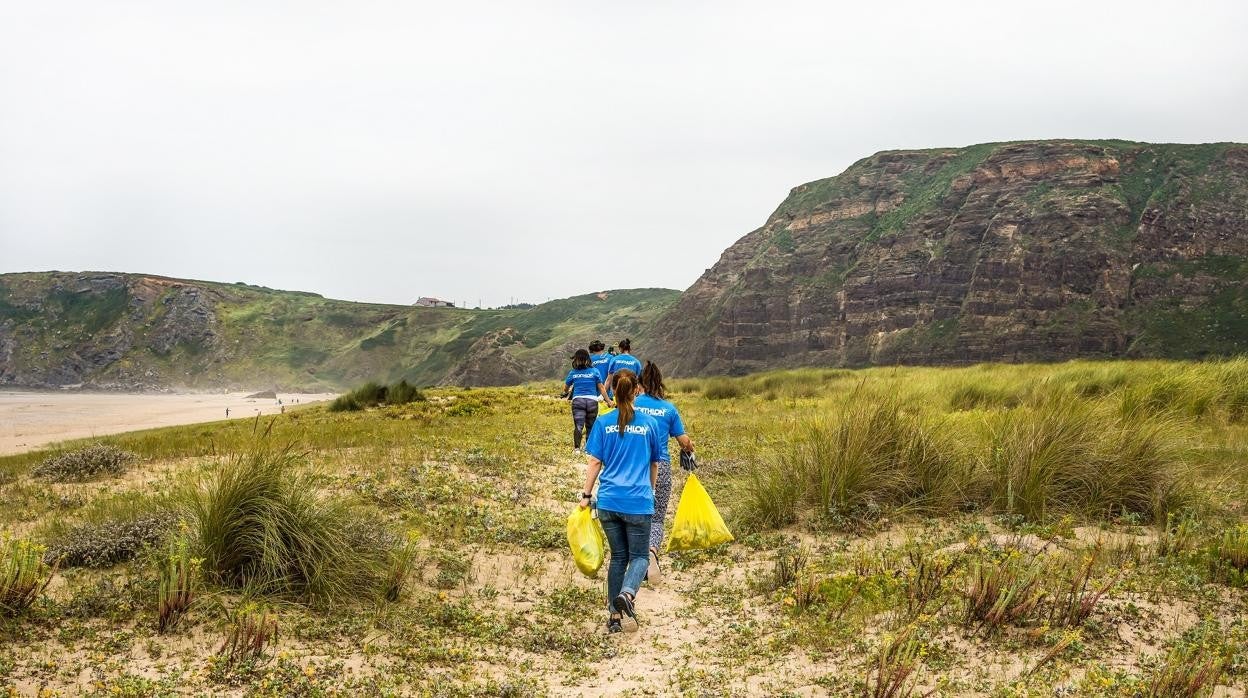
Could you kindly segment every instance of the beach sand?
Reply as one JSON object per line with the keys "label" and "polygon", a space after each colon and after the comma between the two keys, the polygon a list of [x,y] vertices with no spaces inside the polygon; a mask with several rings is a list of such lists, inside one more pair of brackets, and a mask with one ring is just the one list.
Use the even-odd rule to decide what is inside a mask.
{"label": "beach sand", "polygon": [[[0,455],[14,454],[37,449],[58,441],[97,436],[158,427],[224,420],[229,407],[229,419],[254,418],[257,414],[270,415],[279,413],[281,408],[274,399],[247,399],[248,393],[146,394],[10,391],[0,391]],[[287,408],[334,398],[334,394],[277,394]]]}

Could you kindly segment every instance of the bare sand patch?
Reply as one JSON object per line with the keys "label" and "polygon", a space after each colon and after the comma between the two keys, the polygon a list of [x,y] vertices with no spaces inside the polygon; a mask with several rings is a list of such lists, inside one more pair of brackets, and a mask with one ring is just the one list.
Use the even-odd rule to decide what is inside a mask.
{"label": "bare sand patch", "polygon": [[278,394],[276,399],[247,398],[247,393],[147,394],[14,391],[0,391],[0,455],[19,453],[37,449],[59,441],[100,436],[144,429],[277,414],[282,410],[334,398],[335,394]]}

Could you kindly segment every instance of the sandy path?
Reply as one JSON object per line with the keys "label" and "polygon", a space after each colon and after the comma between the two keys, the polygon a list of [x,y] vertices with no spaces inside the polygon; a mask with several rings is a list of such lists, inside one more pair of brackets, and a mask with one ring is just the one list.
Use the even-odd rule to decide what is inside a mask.
{"label": "sandy path", "polygon": [[[273,399],[246,399],[247,393],[210,394],[150,394],[31,392],[0,391],[0,455],[29,451],[60,441],[159,427],[222,420],[229,408],[229,418],[251,418],[259,414],[269,415],[280,412],[282,407]],[[288,407],[330,399],[334,394],[279,394],[278,398]]]}

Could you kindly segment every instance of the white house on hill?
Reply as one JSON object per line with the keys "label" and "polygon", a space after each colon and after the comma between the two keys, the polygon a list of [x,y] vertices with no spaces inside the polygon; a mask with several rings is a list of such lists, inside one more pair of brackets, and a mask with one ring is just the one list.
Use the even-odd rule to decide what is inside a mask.
{"label": "white house on hill", "polygon": [[452,302],[442,300],[432,297],[421,297],[416,301],[415,305],[422,307],[455,307],[454,303]]}

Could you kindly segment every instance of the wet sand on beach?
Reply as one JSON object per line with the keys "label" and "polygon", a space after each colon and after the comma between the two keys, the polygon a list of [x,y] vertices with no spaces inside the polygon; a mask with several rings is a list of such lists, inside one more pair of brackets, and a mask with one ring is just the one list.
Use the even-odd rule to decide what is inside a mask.
{"label": "wet sand on beach", "polygon": [[[247,398],[248,393],[208,394],[154,394],[0,391],[0,456],[38,449],[56,442],[158,427],[224,420],[229,407],[229,419],[254,418],[257,414],[270,415],[279,413],[282,408],[275,399]],[[279,394],[287,409],[333,398],[334,394]]]}

